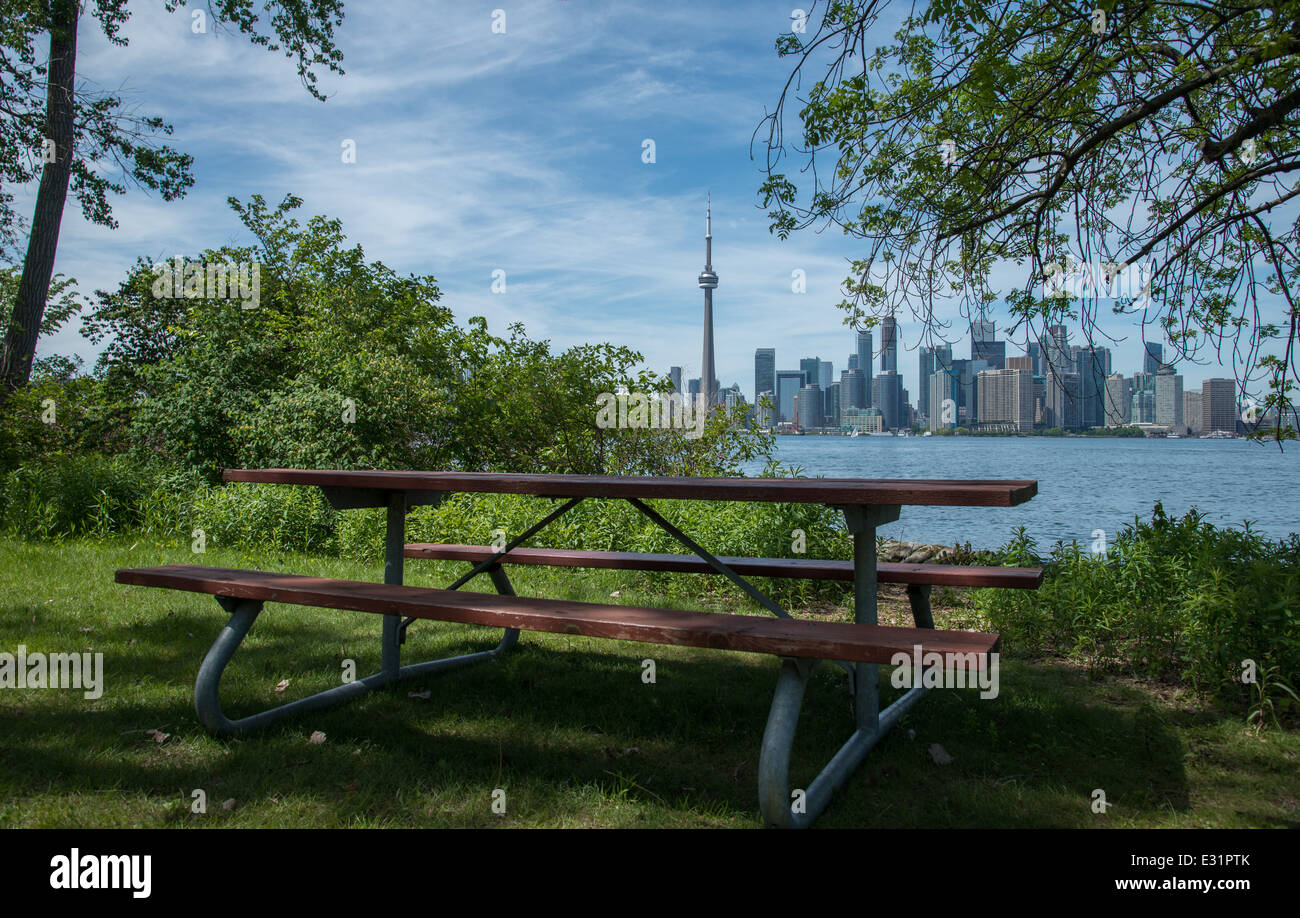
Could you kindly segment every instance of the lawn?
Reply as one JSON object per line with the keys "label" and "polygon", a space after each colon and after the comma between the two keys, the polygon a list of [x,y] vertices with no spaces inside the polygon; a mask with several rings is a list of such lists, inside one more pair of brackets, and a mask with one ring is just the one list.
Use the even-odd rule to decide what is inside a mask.
{"label": "lawn", "polygon": [[[248,739],[216,740],[200,729],[193,712],[192,687],[199,663],[225,618],[212,597],[114,584],[115,568],[197,562],[186,546],[130,539],[42,545],[0,538],[0,651],[103,652],[104,696],[89,701],[77,690],[0,689],[0,826],[405,826],[757,827],[756,760],[777,670],[773,657],[529,633],[499,662],[399,684],[334,710],[305,715]],[[1003,659],[999,697],[982,701],[975,690],[933,692],[873,751],[817,824],[823,827],[1300,827],[1300,736],[1293,730],[1249,731],[1240,713],[1223,711],[1169,686],[1095,675],[1061,660]],[[226,712],[234,717],[339,684],[345,659],[363,676],[378,669],[378,616],[270,604],[225,676]],[[693,587],[695,609],[756,612],[734,588],[714,576],[675,581],[675,591],[640,574],[518,568],[510,571],[520,594],[685,607],[674,594]],[[823,664],[810,684],[791,771],[794,783],[808,782],[850,733],[851,713],[842,672]],[[210,549],[197,563],[379,581],[381,568],[328,558]],[[404,663],[492,647],[499,634],[472,627],[422,621],[411,628]],[[465,569],[460,565],[411,561],[407,583],[443,585]],[[937,591],[936,625],[967,625],[970,616],[959,591]],[[882,621],[900,614],[901,588],[882,588]],[[656,682],[642,682],[644,659],[656,660]],[[1111,805],[1104,815],[1092,812],[1097,788]],[[505,791],[505,813],[492,811],[497,789]],[[193,812],[196,789],[204,792],[206,813]],[[942,765],[931,752],[936,743],[952,760]]]}

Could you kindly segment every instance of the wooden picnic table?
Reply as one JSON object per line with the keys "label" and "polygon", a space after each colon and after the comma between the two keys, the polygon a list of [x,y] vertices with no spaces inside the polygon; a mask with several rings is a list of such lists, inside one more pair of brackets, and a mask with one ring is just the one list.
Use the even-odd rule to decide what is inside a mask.
{"label": "wooden picnic table", "polygon": [[[919,647],[986,660],[996,647],[997,635],[936,631],[917,614],[918,629],[880,628],[877,621],[876,528],[899,518],[902,505],[1010,507],[1031,499],[1037,492],[1036,481],[988,480],[675,478],[447,472],[264,469],[225,471],[225,481],[316,486],[336,509],[387,508],[384,585],[182,565],[117,572],[119,582],[214,593],[232,617],[203,663],[196,686],[196,707],[201,721],[214,733],[241,734],[291,714],[332,705],[397,680],[461,667],[500,655],[513,646],[521,629],[772,653],[781,659],[781,670],[763,741],[759,771],[760,807],[769,825],[809,825],[877,741],[926,693],[918,684],[884,710],[879,709],[877,666],[902,648]],[[590,553],[591,563],[567,555],[558,560],[509,554],[586,498],[626,500],[695,555],[694,566],[724,575],[779,619],[597,605],[517,597],[501,565],[512,562],[680,570],[688,557]],[[644,502],[671,499],[824,504],[842,512],[853,541],[854,625],[797,620],[737,572],[747,559],[719,559]],[[233,722],[222,715],[216,692],[221,674],[266,601],[280,601],[383,614],[381,671],[373,676]],[[564,501],[500,550],[460,546],[406,546],[405,519],[410,506],[435,505],[454,492],[526,494]],[[837,662],[848,672],[857,723],[855,732],[792,808],[788,777],[790,753],[808,676],[819,658]],[[496,649],[404,666],[399,660],[407,626],[422,618],[502,626],[506,630]],[[474,567],[445,590],[403,587],[405,556],[477,558]],[[811,561],[749,558],[750,575],[804,576]],[[500,595],[452,593],[481,572],[489,575]],[[849,571],[824,567],[844,562],[822,562],[820,577],[850,579]],[[927,582],[923,573],[903,571],[898,582]],[[987,585],[1015,585],[1007,575]]]}

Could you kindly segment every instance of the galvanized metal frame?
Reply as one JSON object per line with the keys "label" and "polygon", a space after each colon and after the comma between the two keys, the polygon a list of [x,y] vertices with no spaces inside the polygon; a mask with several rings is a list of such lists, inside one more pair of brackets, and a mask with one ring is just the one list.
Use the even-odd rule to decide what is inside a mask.
{"label": "galvanized metal frame", "polygon": [[[250,716],[233,720],[224,715],[218,698],[221,676],[262,610],[263,602],[218,596],[217,601],[231,616],[203,660],[195,683],[195,709],[199,720],[210,733],[222,736],[244,735],[294,715],[335,706],[372,690],[409,678],[461,668],[498,657],[515,646],[520,631],[506,628],[498,645],[490,650],[401,666],[400,615],[383,615],[380,671],[369,676]],[[387,495],[387,518],[385,552],[385,584],[401,584],[403,580],[406,511],[408,507],[407,492],[394,491]],[[332,503],[348,508],[376,506],[375,498],[384,495],[356,489],[324,489]],[[515,595],[514,589],[500,564],[478,566],[488,574],[500,595]],[[428,491],[417,495],[420,503],[436,503]]]}

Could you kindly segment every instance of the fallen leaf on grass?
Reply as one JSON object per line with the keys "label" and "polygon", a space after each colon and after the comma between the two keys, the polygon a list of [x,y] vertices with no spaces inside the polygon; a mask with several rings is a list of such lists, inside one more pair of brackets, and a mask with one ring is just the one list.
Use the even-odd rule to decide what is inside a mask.
{"label": "fallen leaf on grass", "polygon": [[224,801],[221,805],[222,811],[230,811],[236,806],[236,802],[234,798],[231,798]]}
{"label": "fallen leaf on grass", "polygon": [[308,740],[309,744],[317,745],[322,744],[326,741],[326,734],[320,731],[314,731],[310,736]]}
{"label": "fallen leaf on grass", "polygon": [[933,743],[929,748],[930,755],[935,763],[941,765],[947,765],[953,763],[953,758],[939,743]]}
{"label": "fallen leaf on grass", "polygon": [[283,692],[290,684],[290,680],[284,679],[279,682],[275,687],[274,691],[277,693]]}

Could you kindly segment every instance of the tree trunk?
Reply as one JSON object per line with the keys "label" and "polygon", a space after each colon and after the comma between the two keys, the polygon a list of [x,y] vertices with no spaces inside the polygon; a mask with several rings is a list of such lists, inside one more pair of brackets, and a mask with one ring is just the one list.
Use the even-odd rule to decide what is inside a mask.
{"label": "tree trunk", "polygon": [[48,73],[46,137],[54,144],[53,161],[46,161],[43,166],[24,266],[0,360],[0,400],[29,381],[38,335],[46,304],[74,154],[75,106],[74,90],[77,23],[80,3],[75,0],[53,0],[50,6],[50,58]]}

